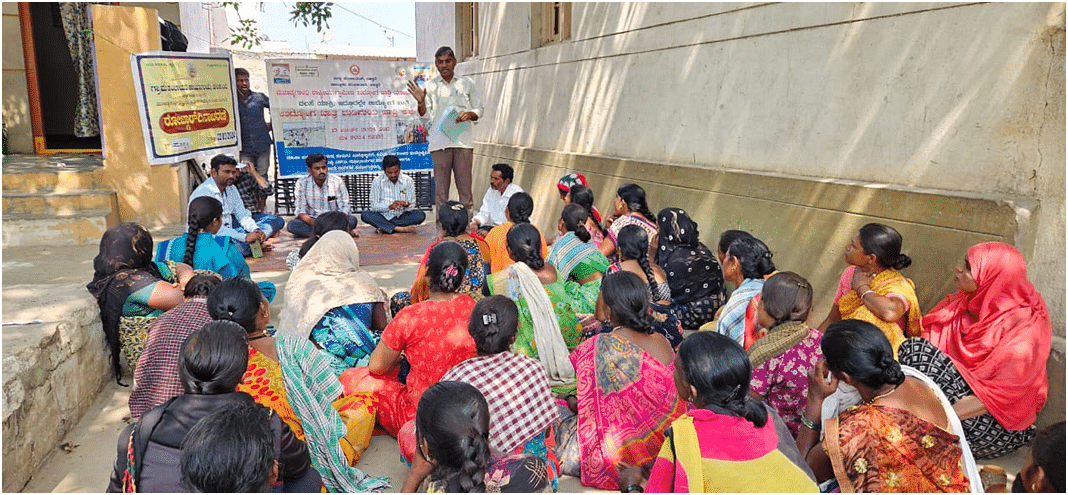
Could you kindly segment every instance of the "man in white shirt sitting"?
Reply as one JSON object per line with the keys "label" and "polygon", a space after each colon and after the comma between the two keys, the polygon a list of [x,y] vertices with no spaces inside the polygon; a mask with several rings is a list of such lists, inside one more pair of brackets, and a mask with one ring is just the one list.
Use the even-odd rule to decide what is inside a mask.
{"label": "man in white shirt sitting", "polygon": [[492,166],[490,185],[483,198],[482,206],[469,225],[469,232],[480,231],[484,234],[494,227],[508,220],[504,214],[509,200],[514,193],[523,192],[522,188],[512,183],[514,172],[513,168],[507,164],[499,163]]}
{"label": "man in white shirt sitting", "polygon": [[412,178],[401,172],[401,162],[397,156],[387,154],[382,161],[382,172],[373,180],[369,194],[370,210],[366,210],[361,213],[361,221],[375,226],[379,233],[390,234],[395,232],[414,233],[416,225],[422,224],[425,220],[425,212],[415,209],[415,186]]}

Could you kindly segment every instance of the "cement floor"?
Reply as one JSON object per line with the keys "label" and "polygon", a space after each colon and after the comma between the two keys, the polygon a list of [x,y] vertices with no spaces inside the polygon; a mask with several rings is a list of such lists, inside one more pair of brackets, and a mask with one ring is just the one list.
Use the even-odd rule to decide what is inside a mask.
{"label": "cement floor", "polygon": [[[24,488],[23,492],[54,492],[71,493],[100,492],[106,489],[116,454],[116,437],[129,421],[127,402],[129,389],[108,383],[88,411]],[[3,321],[22,321],[37,318],[47,321],[59,319],[60,314],[41,314],[41,298],[58,297],[83,290],[92,273],[92,261],[98,246],[23,247],[4,248],[2,253]],[[371,475],[391,477],[393,487],[388,492],[398,492],[407,472],[400,460],[396,442],[385,435],[374,438],[357,467]],[[367,267],[369,271],[388,293],[408,288],[415,276],[416,264]],[[289,272],[259,272],[254,274],[255,280],[269,280],[277,284],[280,294],[271,305],[272,323],[277,324]],[[1008,473],[1016,474],[1026,459],[1026,452],[1022,450],[1008,456],[981,462],[1002,466]],[[575,477],[562,477],[559,491],[568,493],[601,491],[581,486]],[[13,351],[19,326],[4,326],[4,356]],[[183,227],[173,226],[153,231],[153,236],[161,239],[180,235]]]}

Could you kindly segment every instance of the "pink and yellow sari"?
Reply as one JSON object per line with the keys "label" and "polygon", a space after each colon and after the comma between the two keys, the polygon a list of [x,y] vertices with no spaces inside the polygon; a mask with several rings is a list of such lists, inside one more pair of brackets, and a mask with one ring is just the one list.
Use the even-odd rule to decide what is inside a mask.
{"label": "pink and yellow sari", "polygon": [[617,465],[622,462],[635,466],[647,464],[656,459],[665,437],[664,430],[686,410],[678,397],[673,380],[674,365],[660,362],[627,339],[610,334],[600,334],[580,345],[570,356],[577,375],[578,421],[577,432],[581,450],[581,481],[583,485],[609,490],[618,490]]}

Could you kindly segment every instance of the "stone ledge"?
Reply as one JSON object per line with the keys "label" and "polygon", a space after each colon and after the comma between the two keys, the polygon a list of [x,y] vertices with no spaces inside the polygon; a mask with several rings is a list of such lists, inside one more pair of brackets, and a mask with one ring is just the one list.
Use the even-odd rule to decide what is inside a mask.
{"label": "stone ledge", "polygon": [[3,327],[3,491],[20,491],[62,438],[80,419],[105,383],[112,378],[107,350],[96,301],[82,286],[4,286],[4,321],[55,320],[40,324]]}

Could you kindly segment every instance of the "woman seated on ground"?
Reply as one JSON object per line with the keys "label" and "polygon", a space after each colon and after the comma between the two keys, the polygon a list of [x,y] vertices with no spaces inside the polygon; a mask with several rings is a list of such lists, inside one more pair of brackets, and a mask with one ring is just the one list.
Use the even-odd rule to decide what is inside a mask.
{"label": "woman seated on ground", "polygon": [[1062,421],[1051,425],[1038,432],[1034,440],[1032,449],[1021,471],[1015,478],[1012,488],[1012,492],[1017,493],[1025,492],[1032,493],[1064,493],[1066,489],[1065,458],[1066,423]]}
{"label": "woman seated on ground", "polygon": [[325,233],[304,256],[292,272],[286,285],[284,305],[279,326],[279,332],[310,340],[334,358],[334,369],[337,376],[346,369],[366,364],[367,358],[374,349],[387,322],[385,303],[386,297],[372,276],[360,269],[358,248],[351,235],[341,230]]}
{"label": "woman seated on ground", "polygon": [[[819,481],[834,478],[844,492],[982,492],[982,485],[960,423],[949,402],[935,384],[921,373],[896,361],[890,343],[880,329],[868,322],[850,319],[831,324],[823,336],[821,347],[825,358],[809,374],[808,399],[797,441]],[[860,404],[844,410],[840,408],[838,381],[849,384],[859,392]],[[823,448],[817,446],[821,429],[824,433]]]}
{"label": "woman seated on ground", "polygon": [[585,226],[588,215],[584,208],[575,204],[569,204],[564,208],[557,226],[561,236],[553,245],[547,261],[565,277],[564,288],[577,314],[589,314],[594,313],[601,280],[604,272],[608,267],[608,260],[591,241],[590,233]]}
{"label": "woman seated on ground", "polygon": [[489,421],[490,413],[486,399],[476,388],[466,383],[451,381],[444,381],[428,387],[419,402],[416,420],[418,454],[414,456],[413,463],[401,491],[434,493],[447,492],[527,493],[551,492],[553,487],[545,476],[546,464],[541,458],[530,454],[505,455],[491,449]]}
{"label": "woman seated on ground", "polygon": [[621,463],[642,466],[654,460],[664,440],[664,429],[685,411],[674,386],[674,353],[667,339],[652,330],[647,284],[633,273],[623,272],[605,276],[599,305],[604,305],[614,330],[599,334],[583,342],[571,355],[577,377],[577,401],[569,401],[570,410],[576,414],[565,419],[558,430],[557,451],[562,473],[581,477],[582,485],[611,490],[619,489],[617,467]]}
{"label": "woman seated on ground", "polygon": [[271,415],[269,409],[254,403],[236,403],[217,410],[201,419],[186,435],[181,444],[180,467],[183,484],[192,493],[261,493],[270,492],[277,477],[280,460],[275,457],[273,445],[273,435],[270,425],[275,416]]}
{"label": "woman seated on ground", "polygon": [[[666,336],[674,349],[682,342],[682,327],[678,319],[671,310],[671,296],[665,273],[658,265],[652,264],[646,256],[648,241],[646,232],[638,226],[631,225],[621,229],[617,238],[619,261],[611,264],[607,270],[609,274],[624,271],[633,273],[645,280],[649,289],[651,299],[650,306],[654,317],[653,330]],[[605,321],[605,315],[597,314],[598,320]],[[601,331],[608,331],[603,326]]]}
{"label": "woman seated on ground", "polygon": [[806,323],[812,301],[812,288],[806,279],[795,273],[786,271],[775,274],[765,282],[758,308],[757,341],[747,350],[753,369],[750,385],[752,395],[775,408],[783,419],[793,438],[797,436],[807,396],[807,374],[823,356],[820,347],[821,334]]}
{"label": "woman seated on ground", "polygon": [[565,204],[576,204],[583,207],[587,211],[588,215],[585,225],[587,230],[591,236],[590,242],[594,244],[599,250],[606,234],[606,230],[601,224],[602,218],[601,214],[594,205],[594,195],[591,189],[582,185],[576,185],[571,187],[564,199]]}
{"label": "woman seated on ground", "polygon": [[130,369],[135,368],[147,336],[147,328],[162,313],[184,302],[184,284],[194,274],[189,266],[172,262],[152,262],[153,243],[151,235],[144,227],[134,223],[123,223],[106,231],[101,238],[98,255],[93,259],[94,276],[86,288],[98,301],[105,338],[111,352],[111,364],[117,383],[122,384],[122,359]]}
{"label": "woman seated on ground", "polygon": [[[423,392],[453,366],[476,355],[475,343],[467,331],[468,320],[476,301],[468,295],[460,292],[468,265],[467,251],[454,240],[438,243],[431,251],[426,270],[430,295],[426,301],[409,306],[400,311],[385,328],[380,341],[371,355],[368,366],[346,370],[340,378],[347,392],[360,391],[371,391],[378,400],[378,422],[391,436],[396,437],[404,424],[415,418],[416,407]],[[411,369],[403,383],[398,378],[402,357],[407,359]]]}
{"label": "woman seated on ground", "polygon": [[[636,184],[625,184],[619,188],[613,204],[614,214],[605,221],[606,236],[599,248],[604,255],[611,261],[618,261],[618,236],[621,229],[629,225],[637,225],[646,231],[648,239],[655,239],[658,235],[658,227],[654,216],[648,206],[644,189]],[[648,259],[655,259],[655,247],[651,243],[649,247]]]}
{"label": "woman seated on ground", "polygon": [[519,309],[518,330],[514,349],[518,354],[539,359],[546,368],[550,385],[556,388],[558,392],[570,392],[574,385],[574,371],[568,359],[568,352],[576,347],[581,339],[582,331],[564,288],[563,279],[554,266],[544,261],[538,248],[542,243],[540,232],[531,224],[518,224],[507,233],[507,250],[512,260],[517,261],[503,271],[492,274],[488,280],[491,294],[506,296],[514,301]]}
{"label": "woman seated on ground", "polygon": [[1034,436],[1036,415],[1045,405],[1049,387],[1046,366],[1051,347],[1051,323],[1043,297],[1027,279],[1025,260],[1015,247],[990,241],[969,248],[966,259],[956,268],[957,292],[947,297],[923,318],[923,339],[906,339],[899,351],[901,362],[916,368],[934,380],[954,405],[954,410],[963,423],[965,434],[976,458],[999,457],[1015,450],[1030,441]]}
{"label": "woman seated on ground", "polygon": [[[750,362],[741,346],[726,336],[710,332],[693,334],[682,343],[675,361],[675,386],[680,397],[695,407],[671,424],[668,437],[653,465],[645,490],[652,493],[729,492],[818,492],[817,485],[793,438],[773,412],[757,399],[749,396]],[[625,493],[640,485],[640,467],[627,468],[621,475]]]}
{"label": "woman seated on ground", "polygon": [[[209,315],[214,319],[234,321],[247,331],[247,370],[237,389],[252,396],[256,402],[274,410],[299,438],[308,442],[316,458],[315,462],[328,487],[337,486],[338,478],[353,480],[353,487],[365,476],[348,468],[357,462],[369,443],[374,426],[375,409],[372,394],[345,394],[332,368],[330,357],[309,342],[308,338],[282,334],[273,337],[265,331],[271,315],[268,303],[254,283],[246,278],[238,277],[223,282],[210,295],[207,302]],[[303,425],[315,425],[310,430]]]}
{"label": "woman seated on ground", "polygon": [[921,314],[913,282],[898,271],[911,265],[911,259],[901,252],[902,237],[894,228],[882,224],[870,223],[862,227],[845,249],[845,260],[850,266],[843,271],[835,299],[829,314],[819,327],[822,332],[832,323],[844,319],[859,319],[873,324],[883,331],[896,354],[901,343],[908,337],[918,337],[921,333]]}
{"label": "woman seated on ground", "polygon": [[[126,427],[119,436],[116,460],[107,492],[184,492],[185,488],[180,479],[180,447],[186,435],[200,419],[215,411],[234,404],[248,404],[253,402],[249,395],[235,390],[245,371],[248,357],[246,336],[242,328],[234,323],[218,321],[210,323],[192,333],[182,346],[178,370],[185,393],[148,412],[137,422]],[[308,447],[287,426],[272,415],[270,425],[275,443],[280,450],[278,477],[286,492],[318,492],[322,484],[319,474],[311,462]]]}
{"label": "woman seated on ground", "polygon": [[[222,205],[216,198],[206,196],[193,199],[189,204],[188,215],[188,231],[178,238],[161,241],[156,252],[155,261],[162,262],[168,260],[185,263],[195,270],[208,270],[214,272],[227,279],[239,276],[251,277],[249,265],[228,236],[215,236],[222,225]],[[276,289],[272,282],[266,281],[258,283],[269,301],[273,301]]]}
{"label": "woman seated on ground", "polygon": [[316,243],[322,236],[331,231],[338,230],[349,232],[349,222],[347,213],[339,211],[328,211],[316,217],[313,227],[313,236],[305,240],[299,249],[293,250],[289,252],[286,258],[286,266],[288,270],[293,270],[301,259]]}
{"label": "woman seated on ground", "polygon": [[483,297],[489,264],[486,260],[490,249],[484,240],[474,237],[467,232],[469,217],[466,207],[456,201],[447,201],[438,208],[437,222],[443,233],[442,239],[431,243],[426,250],[422,259],[410,292],[400,291],[390,298],[391,314],[395,314],[408,305],[425,301],[429,292],[426,279],[426,266],[430,251],[441,241],[456,241],[468,252],[468,268],[460,292],[469,295],[477,301]]}
{"label": "woman seated on ground", "polygon": [[699,239],[698,226],[683,209],[675,208],[665,208],[657,215],[658,233],[658,245],[656,262],[665,272],[671,291],[672,311],[678,318],[684,329],[696,329],[715,318],[716,311],[723,305],[727,298],[723,281],[722,272],[714,254]]}
{"label": "woman seated on ground", "polygon": [[594,198],[592,191],[588,187],[586,179],[582,174],[572,173],[561,178],[557,184],[561,199],[565,205],[572,204],[578,204],[587,210],[588,218],[586,226],[591,235],[591,240],[598,248],[604,237],[604,230],[600,227],[601,215],[593,204]]}
{"label": "woman seated on ground", "polygon": [[[455,366],[442,377],[442,381],[457,381],[472,384],[484,395],[489,406],[492,425],[489,438],[491,449],[508,454],[530,454],[538,456],[547,464],[550,484],[556,491],[559,466],[554,451],[555,445],[551,427],[559,421],[559,412],[551,394],[544,366],[537,360],[510,352],[511,345],[515,342],[518,319],[518,309],[514,302],[503,296],[491,296],[477,303],[471,315],[468,329],[476,344],[478,355]],[[409,457],[414,453],[414,448],[402,444],[402,453]]]}
{"label": "woman seated on ground", "polygon": [[715,331],[731,338],[740,344],[744,345],[746,324],[746,311],[754,297],[760,293],[765,282],[765,276],[775,272],[775,267],[771,253],[766,244],[752,236],[739,236],[733,240],[724,252],[722,260],[724,279],[737,287],[723,306],[715,327]]}
{"label": "woman seated on ground", "polygon": [[[523,224],[530,225],[530,218],[533,211],[533,200],[530,195],[524,192],[520,192],[511,196],[505,210],[507,221],[491,229],[484,239],[489,247],[491,266],[491,273],[496,273],[502,271],[515,262],[509,255],[507,248],[507,235],[513,226]],[[543,236],[541,236],[540,254],[543,259],[548,256],[548,250]]]}
{"label": "woman seated on ground", "polygon": [[213,321],[207,311],[206,298],[222,280],[215,273],[204,273],[193,276],[186,285],[184,293],[186,301],[166,312],[154,321],[148,331],[148,336],[134,373],[134,382],[128,401],[131,417],[135,422],[147,411],[182,393],[181,381],[177,371],[181,345],[192,332]]}

